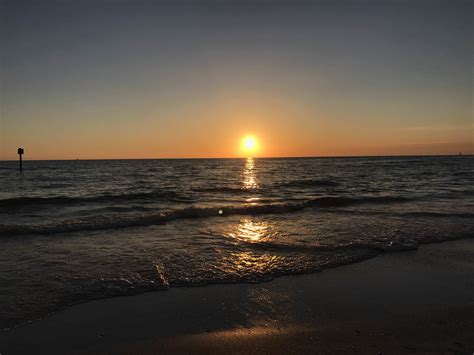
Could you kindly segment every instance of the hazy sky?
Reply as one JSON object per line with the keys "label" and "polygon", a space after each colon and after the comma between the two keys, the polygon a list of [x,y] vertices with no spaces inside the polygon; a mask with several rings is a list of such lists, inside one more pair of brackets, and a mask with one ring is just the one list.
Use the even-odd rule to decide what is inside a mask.
{"label": "hazy sky", "polygon": [[74,0],[40,1],[0,0],[1,67],[0,108],[0,159],[16,159],[16,147],[24,146],[26,159],[194,157],[239,157],[239,141],[247,134],[254,134],[259,139],[261,156],[424,154],[474,153],[473,98],[473,1],[446,0],[336,1],[210,0],[206,1]]}

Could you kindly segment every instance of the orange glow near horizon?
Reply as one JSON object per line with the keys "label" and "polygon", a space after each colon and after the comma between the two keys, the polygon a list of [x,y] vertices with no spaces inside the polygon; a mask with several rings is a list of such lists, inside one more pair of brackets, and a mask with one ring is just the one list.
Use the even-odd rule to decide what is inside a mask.
{"label": "orange glow near horizon", "polygon": [[[46,1],[47,6],[38,1],[0,1],[2,12],[10,20],[1,22],[2,33],[8,33],[2,44],[0,78],[0,160],[18,160],[17,148],[24,147],[23,160],[241,158],[346,156],[441,155],[474,155],[472,61],[472,7],[469,1],[441,1],[433,8],[431,2],[363,1],[355,8],[351,1],[340,2],[319,1],[165,1],[109,1]],[[35,26],[34,32],[27,26],[33,20],[49,25]],[[419,34],[401,42],[410,32]]]}

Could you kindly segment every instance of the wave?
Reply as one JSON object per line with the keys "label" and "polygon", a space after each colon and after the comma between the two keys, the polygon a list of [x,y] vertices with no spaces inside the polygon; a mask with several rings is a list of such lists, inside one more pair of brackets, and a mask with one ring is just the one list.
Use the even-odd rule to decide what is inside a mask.
{"label": "wave", "polygon": [[[219,186],[217,187],[203,187],[193,188],[192,190],[195,192],[203,192],[220,193],[241,194],[249,193],[249,189],[234,187]],[[255,192],[256,189],[252,188],[254,189],[250,189],[252,193],[256,193]]]}
{"label": "wave", "polygon": [[47,183],[49,184],[38,185],[38,188],[43,189],[50,189],[65,188],[72,187],[73,185],[69,183]]}
{"label": "wave", "polygon": [[132,200],[149,201],[153,202],[158,200],[163,199],[175,202],[193,202],[192,198],[169,191],[165,192],[157,191],[152,192],[135,193],[125,194],[106,194],[93,196],[73,197],[66,196],[46,197],[21,197],[5,199],[0,199],[0,209],[15,209],[34,206],[55,205],[69,205],[89,203],[102,203],[125,202],[129,202]]}
{"label": "wave", "polygon": [[251,215],[274,214],[288,213],[302,210],[311,207],[327,208],[348,206],[352,205],[368,203],[374,204],[397,203],[410,201],[410,199],[403,197],[379,196],[381,197],[322,197],[299,202],[272,204],[232,206],[219,208],[205,207],[192,207],[154,214],[140,215],[121,215],[92,217],[81,219],[68,220],[60,222],[48,224],[30,224],[26,225],[10,224],[0,224],[0,236],[5,236],[25,234],[48,234],[83,231],[123,228],[145,226],[162,224],[179,219],[187,219],[217,217],[222,217],[234,215]]}
{"label": "wave", "polygon": [[398,212],[399,211],[370,211],[362,210],[364,211],[355,210],[351,210],[333,209],[325,212],[333,212],[339,214],[341,213],[353,215],[366,215],[381,216],[388,215],[394,217],[405,217],[438,218],[474,218],[474,213],[468,212],[446,212],[424,211]]}
{"label": "wave", "polygon": [[277,186],[288,187],[308,187],[323,186],[332,187],[341,185],[338,182],[330,180],[320,179],[303,179],[299,180],[295,180],[283,183]]}
{"label": "wave", "polygon": [[286,182],[278,183],[265,187],[255,188],[247,189],[249,188],[237,187],[220,186],[214,187],[201,187],[193,188],[193,191],[198,192],[212,192],[217,193],[242,194],[248,193],[250,189],[254,193],[256,190],[265,191],[269,191],[274,188],[297,187],[302,188],[322,186],[323,187],[333,187],[338,186],[341,184],[333,180],[318,179],[300,179]]}
{"label": "wave", "polygon": [[415,217],[450,217],[469,218],[474,218],[474,213],[466,212],[438,212],[424,211],[421,211],[417,212],[410,212],[398,213],[402,216]]}
{"label": "wave", "polygon": [[379,241],[375,240],[371,242],[350,242],[339,244],[293,244],[269,242],[251,242],[243,240],[238,241],[253,249],[270,252],[277,252],[281,251],[286,252],[293,252],[302,253],[307,252],[311,253],[318,252],[335,252],[340,251],[371,250],[381,252],[394,251],[413,250],[418,248],[420,242],[408,238],[392,241]]}

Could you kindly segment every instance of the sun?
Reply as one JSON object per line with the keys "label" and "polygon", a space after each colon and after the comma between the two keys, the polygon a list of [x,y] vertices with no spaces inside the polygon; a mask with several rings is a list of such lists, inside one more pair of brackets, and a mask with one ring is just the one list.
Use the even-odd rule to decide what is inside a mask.
{"label": "sun", "polygon": [[256,141],[254,137],[250,136],[248,136],[244,138],[244,145],[246,149],[250,151],[254,149],[256,145]]}
{"label": "sun", "polygon": [[253,136],[251,135],[246,135],[242,140],[242,149],[245,154],[248,155],[254,154],[257,151],[258,145],[257,139]]}

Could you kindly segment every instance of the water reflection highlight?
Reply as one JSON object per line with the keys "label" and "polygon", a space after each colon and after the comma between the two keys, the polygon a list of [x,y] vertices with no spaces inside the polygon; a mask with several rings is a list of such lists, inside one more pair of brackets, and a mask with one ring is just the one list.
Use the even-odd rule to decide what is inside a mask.
{"label": "water reflection highlight", "polygon": [[243,178],[243,187],[246,189],[253,189],[258,188],[256,173],[255,161],[254,158],[249,157],[246,160],[243,172],[242,174]]}
{"label": "water reflection highlight", "polygon": [[255,222],[248,219],[244,219],[238,225],[235,232],[228,233],[231,237],[240,241],[255,242],[262,241],[268,239],[270,227],[268,223],[264,221],[259,222]]}

